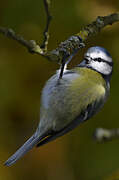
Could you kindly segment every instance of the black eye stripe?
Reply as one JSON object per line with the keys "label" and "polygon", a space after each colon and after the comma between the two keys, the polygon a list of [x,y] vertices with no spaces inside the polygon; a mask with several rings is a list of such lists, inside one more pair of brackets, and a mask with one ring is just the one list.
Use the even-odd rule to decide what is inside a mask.
{"label": "black eye stripe", "polygon": [[97,58],[93,59],[94,61],[103,62],[109,64],[111,66],[113,66],[113,62],[109,62],[101,58]]}
{"label": "black eye stripe", "polygon": [[100,58],[95,58],[94,61],[102,62],[102,59]]}
{"label": "black eye stripe", "polygon": [[100,58],[94,58],[94,59],[88,56],[85,56],[84,60],[85,60],[87,64],[88,62],[89,64],[90,60],[95,61],[107,63],[108,65],[113,66],[113,62],[109,62],[99,57]]}

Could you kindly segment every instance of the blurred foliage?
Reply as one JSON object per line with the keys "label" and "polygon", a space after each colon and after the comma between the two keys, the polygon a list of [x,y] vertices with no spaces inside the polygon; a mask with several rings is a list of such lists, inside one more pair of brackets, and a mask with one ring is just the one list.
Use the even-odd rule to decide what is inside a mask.
{"label": "blurred foliage", "polygon": [[115,172],[114,172],[106,178],[102,179],[105,180],[119,180],[119,170]]}
{"label": "blurred foliage", "polygon": [[[0,130],[0,139],[1,143],[0,152],[0,180],[24,180],[28,179],[55,180],[99,180],[103,179],[108,180],[117,180],[116,176],[114,172],[118,172],[119,168],[119,140],[117,140],[103,144],[99,144],[93,141],[92,136],[93,132],[97,127],[112,128],[119,127],[119,73],[119,34],[119,25],[118,23],[108,27],[104,31],[89,40],[86,47],[72,60],[70,67],[71,67],[79,63],[83,56],[85,50],[91,46],[97,45],[105,47],[111,54],[115,63],[113,76],[111,84],[111,92],[109,100],[99,114],[70,133],[59,139],[39,149],[35,148],[13,166],[9,168],[3,166],[3,162],[30,136],[31,136],[37,126],[39,119],[40,98],[42,88],[49,77],[54,74],[58,66],[37,55],[31,55],[19,44],[0,35],[0,117],[1,121]],[[78,32],[84,26],[94,20],[98,15],[106,15],[119,10],[119,0],[110,0],[106,1],[102,0],[66,0],[54,1],[52,0],[51,10],[53,18],[50,30],[50,34],[49,49],[56,48],[57,44],[72,35]],[[6,0],[4,1],[0,0],[0,26],[3,26],[13,28],[17,33],[21,34],[27,39],[35,39],[41,42],[42,38],[42,34],[45,24],[45,14],[42,0]],[[110,178],[106,178],[110,175]]]}

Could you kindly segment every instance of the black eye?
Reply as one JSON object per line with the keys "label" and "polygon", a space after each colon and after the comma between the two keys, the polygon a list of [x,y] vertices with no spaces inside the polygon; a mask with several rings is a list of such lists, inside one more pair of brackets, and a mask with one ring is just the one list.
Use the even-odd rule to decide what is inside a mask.
{"label": "black eye", "polygon": [[93,60],[100,62],[102,62],[102,59],[100,58],[96,58]]}
{"label": "black eye", "polygon": [[101,62],[103,60],[100,58],[98,58],[98,62]]}

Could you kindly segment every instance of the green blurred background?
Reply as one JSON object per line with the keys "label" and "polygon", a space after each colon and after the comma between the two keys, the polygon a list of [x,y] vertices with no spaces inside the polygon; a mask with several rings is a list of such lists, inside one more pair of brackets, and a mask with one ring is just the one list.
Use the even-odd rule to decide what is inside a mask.
{"label": "green blurred background", "polygon": [[[30,137],[35,130],[39,121],[40,98],[42,89],[47,79],[60,67],[56,64],[48,61],[41,56],[29,54],[26,49],[17,43],[7,38],[0,34],[0,121],[0,180],[37,180],[93,180],[119,180],[119,140],[117,140],[103,144],[99,144],[94,141],[92,137],[95,128],[99,127],[112,128],[119,127],[119,54],[119,23],[117,23],[112,26],[108,26],[98,35],[89,39],[86,48],[79,52],[77,56],[71,62],[70,67],[74,66],[80,62],[86,49],[91,46],[97,45],[105,47],[112,55],[114,62],[114,71],[111,86],[111,93],[107,103],[99,114],[70,133],[61,138],[38,149],[36,147],[24,157],[11,167],[4,167],[3,162],[23,144],[28,137]],[[50,29],[50,34],[49,49],[56,48],[59,43],[79,31],[82,27],[91,22],[99,15],[107,15],[119,10],[119,0],[110,0],[106,1],[102,0],[59,0],[61,1],[52,0],[51,10],[53,17],[52,23]],[[43,37],[42,35],[45,24],[45,14],[42,0],[0,0],[0,26],[3,26],[12,28],[18,33],[22,35],[27,39],[34,39],[41,43]]]}

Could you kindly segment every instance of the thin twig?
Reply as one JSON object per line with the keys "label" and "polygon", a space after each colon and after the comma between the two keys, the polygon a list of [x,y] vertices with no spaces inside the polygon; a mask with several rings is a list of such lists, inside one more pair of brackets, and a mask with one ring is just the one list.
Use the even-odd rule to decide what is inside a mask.
{"label": "thin twig", "polygon": [[102,142],[109,141],[113,139],[119,138],[119,128],[111,129],[97,128],[94,133],[94,137],[97,142]]}
{"label": "thin twig", "polygon": [[29,41],[25,40],[22,36],[17,34],[11,29],[3,28],[5,27],[0,27],[0,33],[1,33],[7,37],[16,41],[27,48],[30,53],[36,53],[42,55],[43,53],[42,49],[41,49],[37,43],[36,44],[35,40],[31,40]]}
{"label": "thin twig", "polygon": [[[66,69],[68,64],[77,53],[79,50],[79,49],[84,47],[86,45],[84,43],[80,42],[80,46],[79,47],[78,46],[76,50],[76,47],[72,48],[72,52],[73,53],[69,54],[66,52],[64,52],[64,54],[61,64],[60,72],[59,79],[61,79],[63,75],[64,69]],[[81,38],[80,41],[82,41]]]}
{"label": "thin twig", "polygon": [[46,13],[46,25],[45,29],[43,33],[44,37],[42,45],[40,46],[43,50],[45,53],[47,51],[47,47],[49,38],[49,29],[50,23],[52,19],[52,16],[51,16],[49,8],[50,8],[50,2],[51,4],[50,0],[44,0],[44,5]]}

